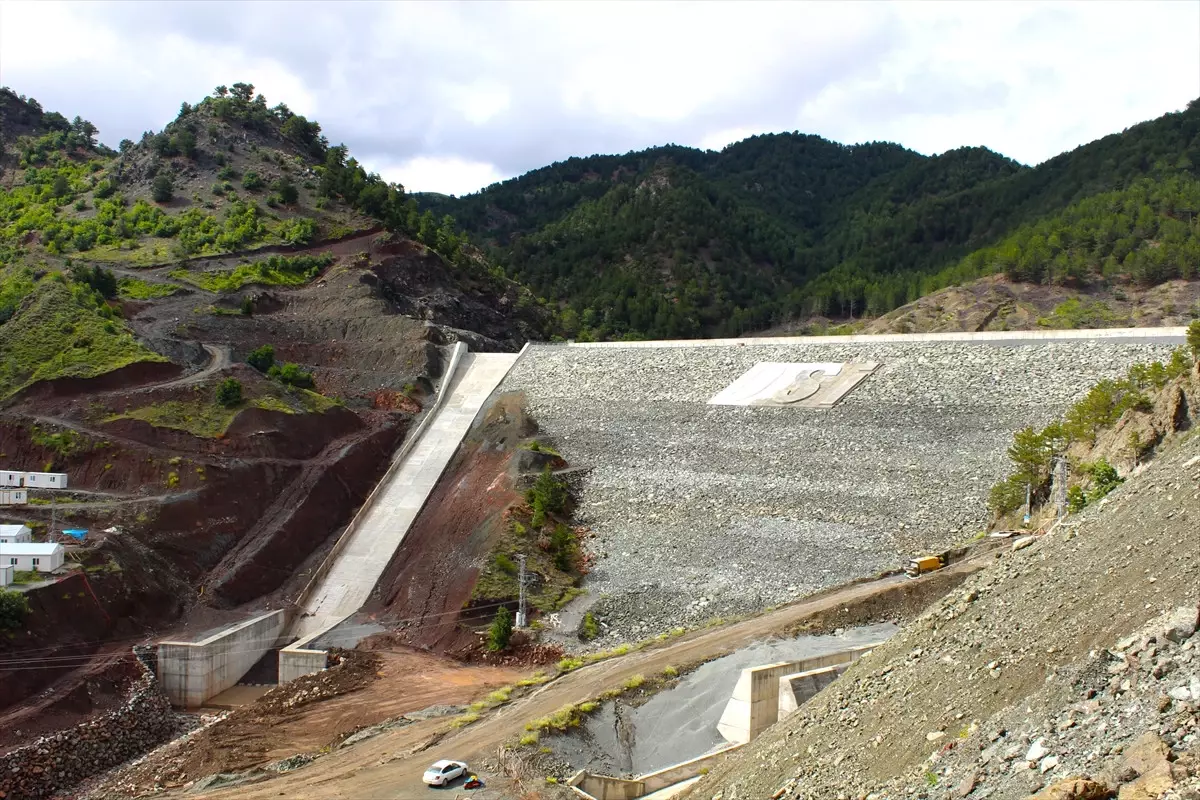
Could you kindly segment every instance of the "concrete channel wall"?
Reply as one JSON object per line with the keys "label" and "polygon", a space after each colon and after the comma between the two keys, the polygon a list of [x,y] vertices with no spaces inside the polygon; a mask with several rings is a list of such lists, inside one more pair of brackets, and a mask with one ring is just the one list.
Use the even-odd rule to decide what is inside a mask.
{"label": "concrete channel wall", "polygon": [[328,657],[328,650],[318,645],[319,640],[351,616],[347,615],[279,650],[277,684],[282,685],[299,677],[321,671],[327,667]]}
{"label": "concrete channel wall", "polygon": [[634,800],[696,777],[718,760],[740,748],[742,744],[734,744],[714,752],[630,779],[626,779],[594,774],[581,770],[572,777],[568,783],[579,796],[593,800]]}
{"label": "concrete channel wall", "polygon": [[754,667],[743,670],[718,725],[718,730],[727,741],[741,744],[751,741],[779,719],[781,678],[788,676],[840,665],[847,666],[870,651],[873,646],[866,646],[801,660]]}
{"label": "concrete channel wall", "polygon": [[779,681],[778,720],[782,719],[794,712],[802,705],[831,683],[848,668],[849,662],[833,666],[782,676]]}
{"label": "concrete channel wall", "polygon": [[375,503],[382,489],[394,475],[416,442],[422,435],[444,402],[460,361],[468,346],[459,341],[453,347],[450,360],[434,403],[428,409],[418,425],[406,438],[400,449],[393,458],[388,469],[359,509],[295,601],[296,608],[304,609],[315,592],[352,538],[354,533]]}
{"label": "concrete channel wall", "polygon": [[277,610],[256,617],[228,628],[197,642],[164,641],[159,643],[157,657],[157,678],[172,705],[188,708],[200,707],[208,700],[235,685],[262,656],[273,647],[285,629],[286,617],[284,610]]}

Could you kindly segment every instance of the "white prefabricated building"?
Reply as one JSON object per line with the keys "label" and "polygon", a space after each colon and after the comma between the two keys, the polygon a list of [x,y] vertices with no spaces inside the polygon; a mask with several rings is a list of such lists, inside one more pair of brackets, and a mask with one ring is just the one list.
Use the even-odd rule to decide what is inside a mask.
{"label": "white prefabricated building", "polygon": [[32,541],[32,531],[28,526],[20,524],[2,524],[0,527],[0,544],[28,543]]}
{"label": "white prefabricated building", "polygon": [[62,545],[53,543],[14,543],[12,544],[0,544],[0,564],[12,565],[17,571],[52,572],[62,567],[65,559],[65,549]]}
{"label": "white prefabricated building", "polygon": [[0,588],[12,584],[14,577],[15,568],[11,565],[3,564],[5,565],[0,565]]}

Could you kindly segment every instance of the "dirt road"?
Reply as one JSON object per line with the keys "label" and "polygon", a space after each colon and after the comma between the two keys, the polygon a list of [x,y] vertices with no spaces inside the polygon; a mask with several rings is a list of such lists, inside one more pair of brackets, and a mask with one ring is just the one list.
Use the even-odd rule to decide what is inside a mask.
{"label": "dirt road", "polygon": [[[322,758],[303,768],[257,784],[227,789],[207,794],[188,793],[188,797],[234,798],[256,800],[279,797],[360,800],[367,798],[415,798],[435,795],[419,781],[422,771],[436,759],[449,758],[478,763],[481,758],[494,758],[497,747],[520,736],[526,722],[548,715],[563,705],[582,702],[637,675],[652,676],[668,665],[682,665],[708,660],[796,626],[812,615],[827,613],[892,592],[900,604],[900,594],[936,581],[948,586],[984,565],[977,558],[915,580],[895,576],[831,591],[755,618],[725,627],[693,632],[677,639],[574,671],[501,708],[472,725],[455,731],[446,720],[432,720],[381,735]],[[495,777],[490,785],[498,789],[503,780]]]}

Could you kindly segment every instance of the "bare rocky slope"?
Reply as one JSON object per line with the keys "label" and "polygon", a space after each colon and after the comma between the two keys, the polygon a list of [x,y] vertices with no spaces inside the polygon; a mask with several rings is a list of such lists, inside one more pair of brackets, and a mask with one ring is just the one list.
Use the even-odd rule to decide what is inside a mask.
{"label": "bare rocky slope", "polygon": [[[1200,798],[1200,635],[1195,634],[1200,586],[1200,437],[1190,428],[1195,411],[1160,446],[1160,454],[1105,499],[1035,541],[1020,542],[845,673],[840,680],[697,783],[688,796],[724,800],[803,798],[1025,798],[1038,791],[1039,800],[1117,797],[1122,799]],[[1165,391],[1194,393],[1200,379],[1200,368]]]}

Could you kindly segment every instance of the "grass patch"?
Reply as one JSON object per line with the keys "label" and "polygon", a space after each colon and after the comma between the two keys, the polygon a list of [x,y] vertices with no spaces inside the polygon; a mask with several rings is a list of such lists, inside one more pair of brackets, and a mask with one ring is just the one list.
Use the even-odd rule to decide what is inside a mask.
{"label": "grass patch", "polygon": [[539,740],[539,733],[535,731],[525,733],[525,734],[520,737],[519,742],[520,746],[531,746],[537,744]]}
{"label": "grass patch", "polygon": [[1101,301],[1082,301],[1077,298],[1071,298],[1055,306],[1049,315],[1039,318],[1036,323],[1041,327],[1053,329],[1079,329],[1102,328],[1130,324],[1127,316],[1114,311]]}
{"label": "grass patch", "polygon": [[121,298],[133,300],[149,300],[158,299],[172,295],[179,291],[180,287],[172,284],[160,283],[152,283],[136,278],[122,278],[118,283],[118,293]]}
{"label": "grass patch", "polygon": [[12,318],[0,326],[0,398],[6,398],[35,383],[60,378],[91,378],[140,361],[165,362],[166,358],[147,349],[136,341],[132,333],[96,293],[83,285],[69,284],[65,278],[55,274],[42,279]]}
{"label": "grass patch", "polygon": [[315,256],[304,256],[290,257],[274,255],[260,261],[243,263],[231,270],[217,270],[201,272],[192,272],[185,269],[172,270],[169,276],[189,283],[205,290],[219,293],[236,291],[246,285],[299,286],[309,282],[334,261],[333,255],[328,253]]}
{"label": "grass patch", "polygon": [[124,413],[111,416],[103,421],[110,422],[122,419],[134,419],[143,421],[155,427],[181,430],[202,438],[215,438],[223,435],[241,408],[227,408],[210,400],[198,399],[193,401],[168,401],[131,410]]}

